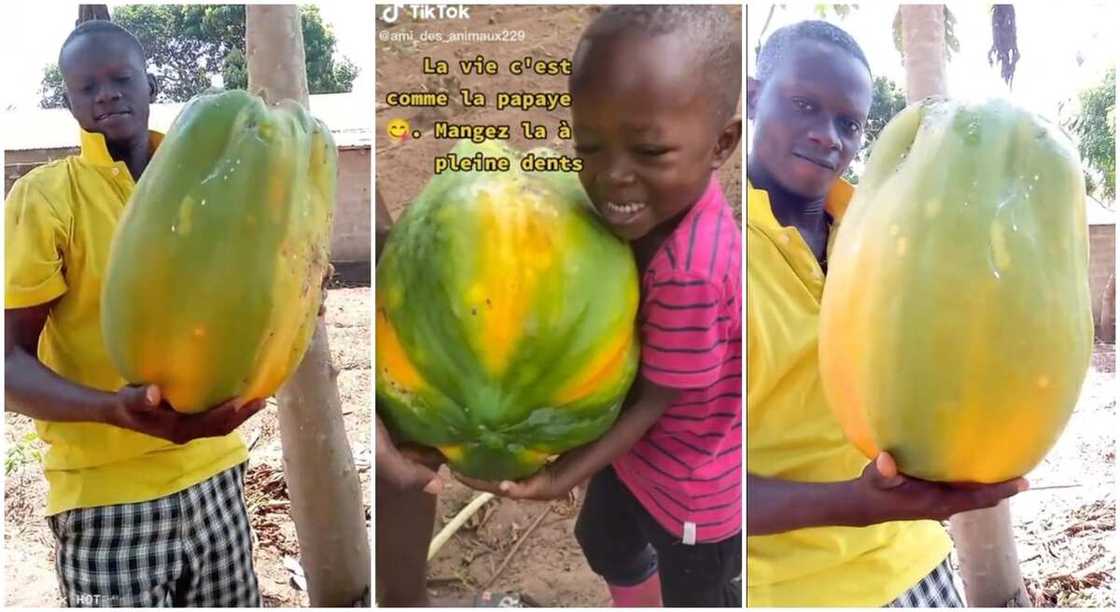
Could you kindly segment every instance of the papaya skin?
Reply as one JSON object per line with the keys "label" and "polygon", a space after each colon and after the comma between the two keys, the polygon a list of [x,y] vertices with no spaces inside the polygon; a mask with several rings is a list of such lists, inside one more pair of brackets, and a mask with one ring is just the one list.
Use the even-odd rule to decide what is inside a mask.
{"label": "papaya skin", "polygon": [[825,393],[845,432],[870,457],[879,449],[892,453],[902,473],[932,481],[996,483],[1022,476],[1036,466],[1055,443],[1075,407],[1090,360],[1093,337],[1088,276],[1088,243],[1084,186],[1076,147],[1056,126],[1001,99],[972,104],[932,98],[911,105],[888,124],[874,146],[861,182],[837,233],[821,309],[820,361]]}
{"label": "papaya skin", "polygon": [[[268,108],[258,97],[239,91],[195,97],[182,111],[142,176],[114,236],[102,294],[102,327],[109,355],[125,379],[134,384],[156,384],[176,410],[194,414],[233,398],[240,405],[272,395],[297,366],[307,348],[323,300],[321,288],[329,269],[329,240],[336,186],[337,152],[328,129],[294,102]],[[236,271],[238,282],[230,282],[231,271]]]}
{"label": "papaya skin", "polygon": [[[510,172],[448,172],[435,176],[394,226],[377,267],[377,413],[397,439],[439,449],[454,469],[468,476],[492,481],[526,477],[540,470],[550,457],[597,438],[616,420],[624,395],[636,375],[639,349],[634,323],[638,306],[637,268],[628,246],[599,223],[575,176],[564,172],[521,172],[521,154],[499,143],[461,141],[452,151],[456,156],[508,157]],[[551,151],[533,150],[534,157],[556,155]]]}

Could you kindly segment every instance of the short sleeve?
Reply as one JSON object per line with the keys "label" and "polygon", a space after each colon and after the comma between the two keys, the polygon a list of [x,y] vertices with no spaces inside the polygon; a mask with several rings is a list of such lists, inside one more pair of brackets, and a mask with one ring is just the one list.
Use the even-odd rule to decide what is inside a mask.
{"label": "short sleeve", "polygon": [[67,290],[63,267],[63,250],[67,240],[68,224],[44,195],[24,179],[15,183],[5,202],[5,309],[23,308],[46,303],[64,294]]}
{"label": "short sleeve", "polygon": [[712,385],[720,378],[723,363],[728,356],[731,339],[726,337],[727,326],[723,324],[721,287],[704,278],[677,277],[653,282],[643,300],[642,341],[642,374],[647,380],[664,387],[683,389],[702,388]]}

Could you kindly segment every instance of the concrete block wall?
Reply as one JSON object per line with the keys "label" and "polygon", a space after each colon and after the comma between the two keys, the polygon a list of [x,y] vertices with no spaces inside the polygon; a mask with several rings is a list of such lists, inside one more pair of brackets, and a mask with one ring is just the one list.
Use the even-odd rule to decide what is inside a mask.
{"label": "concrete block wall", "polygon": [[[341,147],[339,151],[339,169],[338,190],[331,244],[332,263],[369,263],[372,259],[372,235],[370,223],[371,205],[370,180],[370,148],[366,146]],[[79,152],[76,148],[5,151],[4,180],[4,192],[5,196],[17,179],[40,165]]]}
{"label": "concrete block wall", "polygon": [[1115,309],[1116,287],[1115,279],[1116,267],[1116,225],[1092,225],[1090,229],[1090,286],[1094,324],[1097,340],[1105,342],[1115,342]]}

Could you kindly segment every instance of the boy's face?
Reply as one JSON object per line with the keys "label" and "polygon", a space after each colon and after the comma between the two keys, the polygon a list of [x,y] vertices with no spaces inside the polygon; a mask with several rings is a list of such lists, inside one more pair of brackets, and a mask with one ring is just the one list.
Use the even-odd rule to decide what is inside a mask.
{"label": "boy's face", "polygon": [[149,107],[155,88],[146,75],[144,59],[134,45],[122,36],[109,33],[91,33],[76,37],[63,51],[60,64],[71,112],[84,131],[102,133],[109,143],[126,143],[147,135]]}
{"label": "boy's face", "polygon": [[836,179],[841,176],[859,150],[872,98],[872,83],[866,67],[854,57],[832,45],[813,41],[799,41],[766,82],[748,78],[748,117],[753,120],[751,161],[752,171],[760,170],[784,189],[804,198],[817,199],[825,196]]}
{"label": "boy's face", "polygon": [[629,241],[639,240],[660,224],[681,214],[703,194],[712,173],[726,160],[739,141],[742,120],[734,119],[717,126],[713,99],[717,93],[707,90],[700,75],[704,68],[682,38],[672,34],[658,36],[626,35],[583,40],[576,52],[577,70],[571,81],[573,129],[577,153],[585,163],[579,179],[608,226],[617,235]]}

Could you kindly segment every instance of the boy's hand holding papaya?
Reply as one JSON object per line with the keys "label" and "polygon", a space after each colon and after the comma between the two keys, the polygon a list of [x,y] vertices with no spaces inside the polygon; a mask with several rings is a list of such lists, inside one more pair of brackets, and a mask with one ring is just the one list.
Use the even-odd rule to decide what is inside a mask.
{"label": "boy's hand holding papaya", "polygon": [[170,404],[162,401],[162,394],[156,385],[122,387],[116,394],[115,402],[111,405],[105,419],[105,423],[167,440],[177,444],[184,444],[198,438],[225,436],[266,406],[265,399],[257,399],[239,406],[237,400],[232,399],[199,414],[184,414],[173,409]]}
{"label": "boy's hand holding papaya", "polygon": [[851,525],[862,526],[900,520],[946,520],[954,514],[995,506],[1002,500],[1028,489],[1026,479],[1018,478],[994,484],[933,482],[909,477],[900,473],[894,460],[887,452],[881,452],[874,461],[869,462],[860,477],[850,482],[853,498]]}

